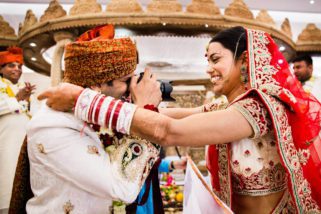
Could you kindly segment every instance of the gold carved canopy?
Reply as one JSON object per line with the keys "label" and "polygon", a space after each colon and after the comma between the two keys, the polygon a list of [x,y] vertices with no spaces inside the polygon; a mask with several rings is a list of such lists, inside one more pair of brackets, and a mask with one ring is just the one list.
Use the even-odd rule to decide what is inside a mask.
{"label": "gold carved canopy", "polygon": [[[321,46],[320,31],[315,25],[311,24],[304,29],[296,44],[292,39],[290,23],[288,19],[284,21],[280,29],[276,27],[275,22],[265,9],[261,11],[255,18],[243,0],[234,0],[225,10],[223,15],[213,0],[191,0],[184,11],[182,6],[178,0],[151,0],[144,10],[139,1],[140,0],[111,0],[106,6],[106,10],[102,11],[102,5],[95,0],[76,0],[74,4],[68,13],[64,10],[57,0],[52,0],[48,7],[38,21],[31,9],[27,11],[25,19],[19,28],[18,36],[15,35],[14,31],[4,19],[0,15],[0,46],[7,46],[18,44],[24,49],[24,57],[26,65],[37,72],[50,76],[51,65],[43,58],[42,53],[47,49],[58,44],[59,41],[66,40],[71,41],[85,31],[94,26],[105,24],[113,24],[118,28],[124,28],[130,30],[136,35],[156,35],[160,32],[166,35],[182,35],[186,36],[213,35],[220,30],[234,26],[240,25],[245,27],[263,30],[269,33],[275,38],[278,43],[287,47],[286,58],[289,59],[293,57],[297,51],[316,51],[321,52]],[[30,46],[31,43],[35,43],[35,46]]]}

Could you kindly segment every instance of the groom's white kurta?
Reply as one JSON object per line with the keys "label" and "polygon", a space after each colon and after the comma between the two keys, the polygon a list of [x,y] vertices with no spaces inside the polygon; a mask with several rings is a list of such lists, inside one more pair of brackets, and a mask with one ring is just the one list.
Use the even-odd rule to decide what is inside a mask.
{"label": "groom's white kurta", "polygon": [[110,156],[105,152],[97,135],[92,129],[76,118],[70,113],[59,112],[52,110],[44,105],[32,119],[27,130],[28,140],[28,151],[30,163],[31,187],[35,196],[27,202],[27,213],[83,213],[109,213],[112,200],[120,200],[129,203],[135,200],[140,190],[142,179],[131,179],[130,181],[124,178],[119,171],[119,165],[111,163]]}

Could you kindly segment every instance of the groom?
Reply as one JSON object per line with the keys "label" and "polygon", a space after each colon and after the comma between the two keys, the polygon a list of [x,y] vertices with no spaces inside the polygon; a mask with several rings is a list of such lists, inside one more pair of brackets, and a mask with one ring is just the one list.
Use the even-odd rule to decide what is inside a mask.
{"label": "groom", "polygon": [[[27,130],[28,140],[28,151],[30,164],[31,184],[34,197],[27,202],[27,213],[110,213],[113,201],[133,202],[136,198],[153,165],[158,160],[159,147],[146,141],[118,133],[114,133],[105,127],[100,127],[89,123],[85,124],[76,118],[71,113],[59,112],[53,110],[44,105],[32,119]],[[122,38],[114,39],[114,28],[110,25],[98,27],[82,35],[77,41],[66,46],[64,81],[84,87],[88,87],[119,99],[128,89],[127,82],[131,79],[131,89],[136,91],[133,101],[142,107],[148,103],[157,106],[161,98],[161,94],[158,83],[155,78],[150,78],[151,74],[148,70],[142,81],[137,85],[137,78],[133,76],[137,61],[137,52],[135,44],[128,38]],[[95,114],[94,109],[100,108],[104,109],[112,114],[120,113],[116,102],[108,106],[103,101],[96,106],[90,106],[93,120],[105,119]],[[100,94],[93,99],[101,100]]]}

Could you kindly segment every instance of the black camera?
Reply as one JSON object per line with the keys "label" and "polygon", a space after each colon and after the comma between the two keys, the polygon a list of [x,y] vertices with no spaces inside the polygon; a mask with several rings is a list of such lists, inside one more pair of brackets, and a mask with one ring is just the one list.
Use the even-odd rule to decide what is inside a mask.
{"label": "black camera", "polygon": [[[173,90],[173,88],[170,81],[161,80],[157,80],[160,82],[160,88],[162,95],[162,100],[165,101],[169,102],[170,101],[176,101],[175,99],[171,97],[171,94]],[[143,72],[139,74],[139,77],[137,83],[139,83],[143,77],[144,76],[144,72]],[[127,82],[128,86],[129,86],[131,79],[131,77]]]}

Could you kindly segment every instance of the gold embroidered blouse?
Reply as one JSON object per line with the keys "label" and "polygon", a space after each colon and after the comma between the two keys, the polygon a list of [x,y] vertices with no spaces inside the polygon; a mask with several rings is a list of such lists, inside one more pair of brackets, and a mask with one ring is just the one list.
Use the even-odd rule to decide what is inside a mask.
{"label": "gold embroidered blouse", "polygon": [[231,162],[230,162],[232,173],[232,187],[234,192],[241,195],[260,196],[265,195],[283,190],[286,188],[286,175],[285,170],[280,161],[279,155],[277,151],[276,143],[270,119],[267,111],[263,104],[254,96],[232,103],[232,107],[236,108],[248,121],[253,128],[254,134],[252,138],[243,139],[231,144]]}

